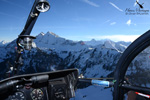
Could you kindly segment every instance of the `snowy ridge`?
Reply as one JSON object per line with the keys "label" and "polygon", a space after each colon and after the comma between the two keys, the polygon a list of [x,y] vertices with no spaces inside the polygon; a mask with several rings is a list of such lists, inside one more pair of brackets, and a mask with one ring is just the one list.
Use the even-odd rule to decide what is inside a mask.
{"label": "snowy ridge", "polygon": [[[112,74],[120,57],[122,53],[126,48],[128,44],[121,42],[114,42],[110,40],[101,40],[103,41],[92,40],[92,43],[89,45],[90,42],[80,41],[76,42],[71,40],[68,40],[59,36],[54,33],[50,32],[46,32],[48,33],[41,33],[37,35],[35,40],[34,41],[36,44],[34,49],[33,49],[29,52],[24,52],[23,56],[24,60],[24,64],[22,67],[22,73],[30,73],[46,71],[51,71],[65,69],[74,68],[78,68],[80,73],[83,73],[84,76],[88,78],[95,77],[99,78],[100,77],[107,77]],[[110,89],[104,89],[103,87],[89,86],[88,88],[82,89],[77,90],[75,100],[94,100],[99,100],[99,98],[101,98],[105,100],[110,100],[112,97],[112,93]],[[12,59],[12,63],[13,62],[16,56],[15,51],[16,44],[16,40],[14,40],[5,47],[0,49],[2,52],[0,55],[0,67],[1,73],[2,75],[5,71],[6,67],[4,66],[5,60],[6,59]],[[109,94],[109,97],[104,95]],[[89,92],[84,92],[87,91]]]}
{"label": "snowy ridge", "polygon": [[2,40],[4,41],[0,41],[0,46],[6,46],[9,42]]}
{"label": "snowy ridge", "polygon": [[114,42],[110,40],[106,41],[105,42],[103,45],[104,48],[107,48],[117,50],[118,52],[122,52],[128,47],[126,45],[119,43]]}
{"label": "snowy ridge", "polygon": [[125,42],[123,41],[115,42],[109,39],[106,39],[98,40],[93,39],[89,41],[85,41],[84,40],[85,44],[89,45],[94,46],[101,44],[103,44],[107,41],[110,41],[115,43],[125,45],[123,46],[128,46],[132,43],[130,42]]}
{"label": "snowy ridge", "polygon": [[107,39],[103,40],[100,40],[98,41],[94,39],[90,40],[92,41],[85,41],[84,40],[85,44],[89,45],[94,46],[102,44],[104,44],[105,41],[107,41]]}
{"label": "snowy ridge", "polygon": [[97,41],[93,39],[90,41],[80,41],[76,42],[71,40],[68,40],[64,38],[60,37],[54,33],[50,32],[45,33],[47,34],[43,33],[39,33],[41,34],[37,35],[35,40],[33,41],[36,43],[37,47],[44,50],[49,49],[59,51],[80,51],[87,48],[91,47],[95,47],[99,46],[101,48],[113,49],[119,52],[123,52],[127,47],[130,43],[122,42],[114,42],[110,40],[106,39],[107,40],[101,40]]}
{"label": "snowy ridge", "polygon": [[57,35],[51,32],[47,32],[46,34],[42,33],[40,33],[40,34],[36,36],[36,38],[34,42],[35,42],[38,48],[43,49],[50,49],[58,51],[80,51],[80,50],[85,48],[88,46],[86,46],[80,42],[75,42],[71,40],[67,40],[64,38],[60,37]]}
{"label": "snowy ridge", "polygon": [[94,46],[101,46],[101,48],[104,48],[116,50],[119,52],[123,52],[131,43],[132,42],[125,42],[123,41],[115,42],[108,39],[102,40],[97,40],[93,39],[90,41],[85,41],[86,46],[87,45]]}

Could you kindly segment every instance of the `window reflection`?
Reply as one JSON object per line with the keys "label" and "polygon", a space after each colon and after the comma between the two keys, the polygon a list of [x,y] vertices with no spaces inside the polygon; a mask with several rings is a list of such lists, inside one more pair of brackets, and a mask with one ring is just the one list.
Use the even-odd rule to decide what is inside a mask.
{"label": "window reflection", "polygon": [[[130,84],[143,87],[150,88],[150,47],[148,47],[135,57],[135,58],[131,63],[128,68],[127,72],[126,73],[126,77]],[[148,98],[138,95],[139,94],[135,92],[137,91],[129,91],[126,95],[125,100],[149,100]]]}

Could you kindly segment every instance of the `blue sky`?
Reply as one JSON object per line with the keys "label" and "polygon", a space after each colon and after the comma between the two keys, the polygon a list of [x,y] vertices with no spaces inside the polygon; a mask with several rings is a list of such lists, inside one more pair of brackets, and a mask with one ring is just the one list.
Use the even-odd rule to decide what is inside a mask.
{"label": "blue sky", "polygon": [[[94,39],[98,40],[108,38],[117,41],[123,40],[124,41],[132,41],[139,36],[148,30],[149,30],[150,26],[150,12],[148,12],[148,15],[126,15],[126,9],[128,8],[132,10],[139,8],[138,4],[134,5],[136,0],[49,0],[51,7],[49,11],[45,13],[41,13],[32,31],[31,35],[35,36],[42,32],[46,33],[47,31],[53,32],[61,37],[62,37],[73,40],[90,40],[94,38]],[[15,39],[21,33],[23,29],[31,8],[34,1],[35,0],[0,0],[0,41],[2,40],[11,41]],[[144,9],[142,10],[150,10],[150,0],[139,0],[140,4],[144,3],[143,5]]]}

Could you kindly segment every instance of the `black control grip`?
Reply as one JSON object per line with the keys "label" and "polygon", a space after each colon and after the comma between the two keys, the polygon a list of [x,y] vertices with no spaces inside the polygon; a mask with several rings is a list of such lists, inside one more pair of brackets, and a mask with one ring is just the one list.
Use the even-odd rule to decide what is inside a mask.
{"label": "black control grip", "polygon": [[49,78],[49,75],[41,75],[39,76],[35,76],[31,77],[31,79],[30,80],[35,84],[47,82]]}
{"label": "black control grip", "polygon": [[3,93],[7,92],[8,91],[13,90],[13,89],[17,84],[19,81],[20,80],[12,80],[10,81],[5,82],[1,84],[0,85],[0,94]]}

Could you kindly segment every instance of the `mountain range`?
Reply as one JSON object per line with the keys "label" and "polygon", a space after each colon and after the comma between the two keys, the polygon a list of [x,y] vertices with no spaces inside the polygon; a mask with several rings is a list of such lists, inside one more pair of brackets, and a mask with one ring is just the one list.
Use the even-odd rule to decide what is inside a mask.
{"label": "mountain range", "polygon": [[[89,78],[112,77],[117,64],[120,57],[125,50],[131,43],[129,42],[122,42],[124,41],[116,42],[107,39],[98,41],[93,39],[90,41],[76,41],[68,40],[59,36],[54,33],[50,32],[46,32],[48,33],[41,33],[37,35],[35,41],[34,39],[34,44],[33,49],[30,50],[32,51],[24,51],[23,57],[24,61],[23,65],[20,69],[20,74],[34,73],[38,72],[53,71],[57,70],[73,68],[77,68],[79,69],[79,73],[82,73],[85,77]],[[16,40],[15,40],[7,44],[4,43],[4,44],[0,46],[0,73],[1,79],[5,78],[5,74],[9,69],[10,65],[14,65],[14,61],[16,56]],[[112,94],[111,89],[106,89],[102,87],[99,88],[94,86],[82,86],[77,92],[76,100],[88,100],[86,99],[91,100],[93,99],[89,99],[95,96],[95,100],[99,100],[100,96],[98,92],[98,91],[102,94],[110,94],[110,96],[103,97],[103,99],[108,100],[112,99]],[[136,57],[134,61],[131,64],[127,73],[128,76],[133,75],[137,75],[137,73],[141,73],[145,70],[145,74],[148,73],[147,69],[149,65],[147,62],[149,61],[149,57],[146,55],[149,55],[148,49],[147,51],[141,53],[139,57]],[[136,83],[138,80],[134,78],[131,78],[133,83]],[[85,93],[86,90],[90,90],[89,92]],[[95,94],[93,94],[94,90],[97,91]],[[146,85],[148,81],[144,80]],[[141,66],[145,66],[142,69]],[[140,74],[142,78],[143,75]],[[143,81],[139,83],[142,84]]]}

